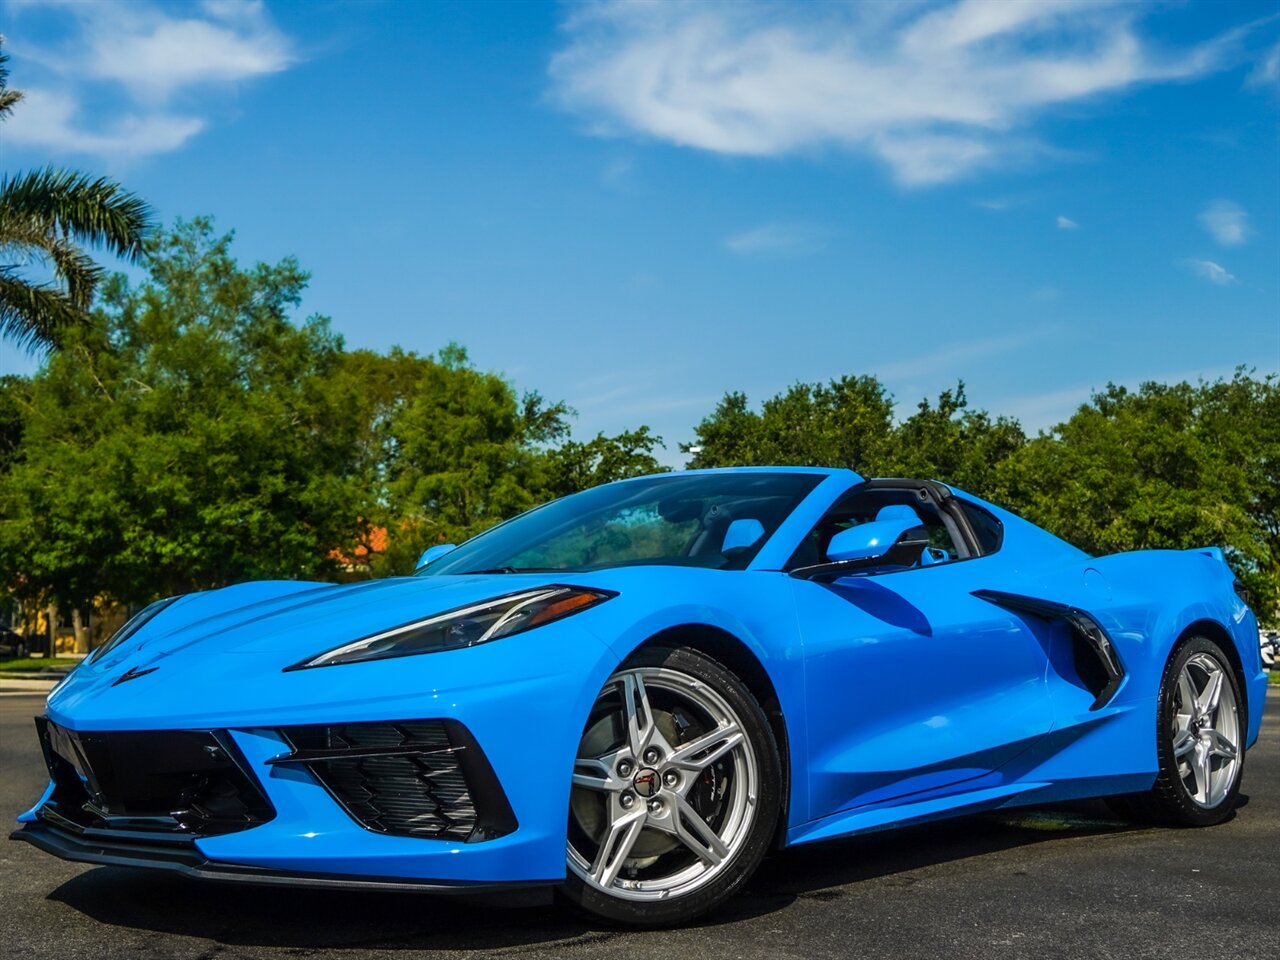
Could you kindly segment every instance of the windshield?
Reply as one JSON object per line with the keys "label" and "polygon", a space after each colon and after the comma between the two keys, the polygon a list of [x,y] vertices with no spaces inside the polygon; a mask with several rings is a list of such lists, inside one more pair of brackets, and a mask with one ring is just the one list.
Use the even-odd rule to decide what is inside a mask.
{"label": "windshield", "polygon": [[604,485],[548,503],[487,531],[423,569],[419,575],[540,571],[577,571],[633,564],[662,564],[743,570],[777,528],[822,478],[822,474],[745,472],[709,474],[671,474]]}

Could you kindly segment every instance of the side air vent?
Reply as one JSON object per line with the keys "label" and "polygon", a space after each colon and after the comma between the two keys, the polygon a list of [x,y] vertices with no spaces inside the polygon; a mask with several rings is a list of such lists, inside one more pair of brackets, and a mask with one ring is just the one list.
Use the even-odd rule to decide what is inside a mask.
{"label": "side air vent", "polygon": [[462,724],[448,720],[406,720],[289,727],[280,731],[292,748],[292,752],[267,761],[272,764],[298,764],[306,767],[355,821],[370,830],[393,835],[475,842],[502,836],[515,830],[516,819],[494,773],[478,744]]}
{"label": "side air vent", "polygon": [[1088,690],[1096,696],[1090,710],[1099,709],[1111,700],[1123,679],[1126,672],[1114,643],[1103,627],[1087,612],[1075,607],[1037,598],[990,590],[973,591],[973,596],[1017,612],[1027,613],[1052,622],[1062,622],[1070,628],[1073,641],[1073,659],[1077,675]]}

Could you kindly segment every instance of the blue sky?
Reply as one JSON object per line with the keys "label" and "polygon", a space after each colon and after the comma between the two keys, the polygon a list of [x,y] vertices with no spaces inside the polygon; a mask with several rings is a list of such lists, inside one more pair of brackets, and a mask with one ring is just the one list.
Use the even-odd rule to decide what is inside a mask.
{"label": "blue sky", "polygon": [[[431,351],[452,339],[466,345],[476,363],[578,408],[577,435],[650,424],[674,448],[727,389],[743,390],[756,402],[797,381],[876,373],[908,412],[918,399],[964,379],[972,402],[1039,428],[1059,420],[1103,383],[1224,376],[1239,364],[1280,371],[1280,14],[1274,1],[1143,4],[1054,0],[885,4],[475,3],[0,2],[14,85],[29,95],[0,132],[0,170],[10,172],[50,162],[111,174],[151,200],[163,219],[207,213],[236,234],[242,261],[295,255],[314,274],[304,309],[329,315],[350,346]],[[35,362],[0,343],[0,372],[29,371]]]}

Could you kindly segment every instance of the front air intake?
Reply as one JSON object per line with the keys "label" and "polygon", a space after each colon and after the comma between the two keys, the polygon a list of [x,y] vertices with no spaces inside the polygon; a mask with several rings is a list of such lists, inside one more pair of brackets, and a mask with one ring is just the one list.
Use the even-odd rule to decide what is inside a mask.
{"label": "front air intake", "polygon": [[38,814],[41,819],[71,832],[154,841],[205,837],[247,829],[271,820],[276,813],[226,731],[198,730],[85,732],[70,730],[40,716],[36,724],[54,788]]}
{"label": "front air intake", "polygon": [[516,830],[516,820],[500,784],[478,744],[463,725],[453,720],[406,720],[299,726],[280,729],[293,752],[273,759],[271,764],[298,764],[308,769],[352,818],[368,830],[393,835],[472,842],[496,838]]}

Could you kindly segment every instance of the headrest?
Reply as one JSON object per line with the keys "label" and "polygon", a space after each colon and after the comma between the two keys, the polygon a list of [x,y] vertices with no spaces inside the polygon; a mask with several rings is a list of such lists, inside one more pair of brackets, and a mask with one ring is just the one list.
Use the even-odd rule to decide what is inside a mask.
{"label": "headrest", "polygon": [[760,520],[752,518],[740,518],[732,521],[728,526],[725,533],[721,550],[724,554],[733,549],[747,548],[755,544],[765,534],[765,528]]}

